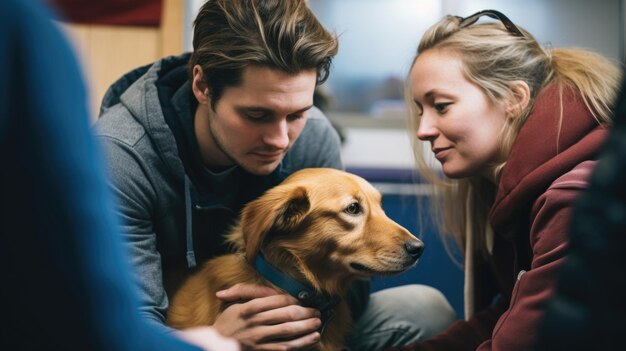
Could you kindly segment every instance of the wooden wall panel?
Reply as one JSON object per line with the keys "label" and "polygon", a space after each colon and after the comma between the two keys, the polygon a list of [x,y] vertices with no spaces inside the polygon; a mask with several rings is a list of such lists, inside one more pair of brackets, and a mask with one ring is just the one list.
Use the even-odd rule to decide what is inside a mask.
{"label": "wooden wall panel", "polygon": [[161,27],[160,31],[161,35],[161,56],[174,55],[180,54],[183,49],[183,45],[185,22],[185,0],[163,0],[163,7]]}
{"label": "wooden wall panel", "polygon": [[71,24],[60,24],[74,44],[81,63],[90,93],[90,117],[93,122],[97,117],[101,100],[109,85],[123,74],[134,68],[154,61],[163,56],[181,54],[183,45],[184,11],[184,0],[164,0],[161,27],[115,26]]}

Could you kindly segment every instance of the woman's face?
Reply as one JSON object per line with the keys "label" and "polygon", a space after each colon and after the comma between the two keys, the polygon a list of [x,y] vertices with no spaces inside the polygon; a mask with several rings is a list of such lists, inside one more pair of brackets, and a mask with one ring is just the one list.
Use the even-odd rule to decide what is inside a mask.
{"label": "woman's face", "polygon": [[506,122],[506,112],[504,104],[494,104],[478,86],[470,82],[463,74],[461,60],[448,52],[434,49],[422,53],[417,59],[412,68],[410,78],[412,96],[416,104],[422,111],[416,136],[421,140],[428,141],[436,159],[441,163],[444,174],[451,178],[461,178],[477,175],[482,175],[493,181],[493,167],[501,161],[500,156],[499,136]]}

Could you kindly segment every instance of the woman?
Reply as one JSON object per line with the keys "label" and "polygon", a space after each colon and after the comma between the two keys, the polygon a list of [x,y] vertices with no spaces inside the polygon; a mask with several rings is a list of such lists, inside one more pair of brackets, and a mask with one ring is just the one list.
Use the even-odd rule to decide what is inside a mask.
{"label": "woman", "polygon": [[[419,167],[424,175],[435,183],[439,195],[437,204],[441,231],[452,235],[464,251],[466,283],[465,292],[466,320],[456,322],[446,330],[428,341],[413,345],[404,350],[527,350],[532,348],[547,301],[553,293],[557,271],[566,254],[568,223],[575,198],[584,187],[611,122],[610,111],[620,80],[620,70],[613,62],[599,55],[583,50],[542,48],[529,32],[515,26],[506,16],[496,11],[485,10],[466,18],[447,16],[428,30],[420,42],[410,73],[407,90],[415,134],[433,152],[428,152],[419,141],[414,144]],[[433,170],[431,154],[441,164],[442,178],[439,170]],[[499,20],[476,23],[484,15]]]}

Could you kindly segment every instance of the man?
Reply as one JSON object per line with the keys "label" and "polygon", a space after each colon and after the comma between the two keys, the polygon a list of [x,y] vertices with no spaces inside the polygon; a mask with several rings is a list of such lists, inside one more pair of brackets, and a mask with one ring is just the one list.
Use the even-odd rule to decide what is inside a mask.
{"label": "man", "polygon": [[[0,4],[0,153],[3,161],[0,186],[0,275],[2,279],[1,299],[4,303],[0,328],[0,350],[165,350],[196,351],[200,349],[163,332],[141,319],[137,311],[138,299],[132,288],[128,262],[116,226],[112,199],[105,182],[102,156],[89,129],[85,89],[76,60],[67,42],[39,1],[3,0]],[[211,326],[184,331],[180,336],[208,351],[240,350],[235,340],[224,340]],[[43,81],[47,82],[42,89],[30,89]]]}
{"label": "man", "polygon": [[[209,258],[227,251],[222,236],[234,222],[242,206],[298,169],[309,167],[342,168],[339,139],[329,122],[312,104],[314,89],[327,78],[332,59],[337,51],[337,40],[323,28],[302,0],[265,1],[257,0],[211,0],[203,5],[194,23],[193,54],[176,57],[169,57],[129,73],[112,86],[104,99],[97,131],[107,147],[114,187],[119,200],[123,227],[137,271],[145,316],[158,323],[164,323],[168,305],[167,292],[174,291],[187,271]],[[224,335],[233,336],[249,349],[306,348],[319,341],[320,318],[317,310],[299,306],[296,300],[288,295],[279,295],[274,290],[251,286],[236,286],[219,295],[226,301],[238,302],[225,309],[213,326]],[[355,286],[354,315],[368,316],[363,310],[369,295],[366,282]],[[370,316],[381,325],[393,320],[394,310],[382,306]],[[383,342],[402,342],[402,338],[390,332]],[[357,335],[374,332],[364,329],[354,331]],[[412,328],[406,328],[412,337],[418,333]],[[365,317],[366,324],[380,326]],[[404,303],[398,310],[408,311]],[[388,299],[393,305],[398,299]]]}

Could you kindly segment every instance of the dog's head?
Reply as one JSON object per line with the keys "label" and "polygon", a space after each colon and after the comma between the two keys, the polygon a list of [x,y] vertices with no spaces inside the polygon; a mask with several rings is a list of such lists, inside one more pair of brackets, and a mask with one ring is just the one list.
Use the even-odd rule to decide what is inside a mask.
{"label": "dog's head", "polygon": [[244,249],[248,261],[252,263],[259,251],[272,263],[282,270],[291,269],[317,287],[327,290],[334,288],[322,285],[332,279],[336,285],[352,277],[399,273],[413,266],[423,251],[423,243],[410,234],[407,230],[387,217],[381,206],[381,193],[359,176],[333,169],[313,168],[296,172],[279,185],[269,190],[259,198],[247,204],[242,213],[239,233],[230,238],[240,249]]}

